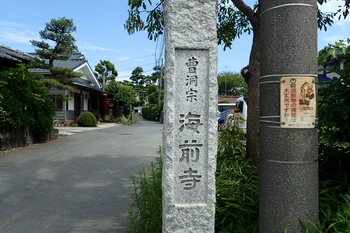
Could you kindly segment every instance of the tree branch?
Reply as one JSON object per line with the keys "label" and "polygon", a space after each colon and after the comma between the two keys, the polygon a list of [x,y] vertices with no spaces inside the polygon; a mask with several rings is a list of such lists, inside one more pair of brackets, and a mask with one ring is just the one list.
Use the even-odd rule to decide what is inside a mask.
{"label": "tree branch", "polygon": [[254,10],[243,2],[242,0],[231,0],[234,5],[245,15],[246,15],[249,21],[251,21],[254,15]]}
{"label": "tree branch", "polygon": [[155,7],[153,10],[149,11],[147,11],[147,13],[151,13],[157,9],[158,7],[164,3],[164,0],[161,0]]}

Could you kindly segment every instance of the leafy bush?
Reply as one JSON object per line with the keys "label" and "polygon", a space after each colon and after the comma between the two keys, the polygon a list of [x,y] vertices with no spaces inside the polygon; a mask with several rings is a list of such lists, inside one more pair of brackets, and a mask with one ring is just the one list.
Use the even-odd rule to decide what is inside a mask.
{"label": "leafy bush", "polygon": [[[236,126],[229,126],[222,131],[219,140],[216,180],[217,195],[216,214],[216,232],[257,232],[258,228],[258,167],[249,160],[245,158],[246,152],[244,144],[244,132]],[[153,162],[148,174],[144,168],[137,175],[132,177],[134,190],[132,197],[134,202],[133,209],[129,211],[129,218],[131,222],[129,233],[138,233],[149,232],[156,233],[162,231],[162,194],[161,190],[162,174],[162,169],[161,158],[158,158],[156,166]]]}
{"label": "leafy bush", "polygon": [[[304,228],[306,233],[310,233],[313,232],[318,233],[349,232],[350,226],[350,198],[349,191],[344,193],[344,188],[350,186],[341,178],[335,178],[332,180],[320,181],[319,208],[319,218],[320,222],[316,225],[311,223],[312,227],[311,228],[307,227],[305,223],[301,221],[300,222]],[[334,184],[337,183],[337,185]]]}
{"label": "leafy bush", "polygon": [[320,179],[319,204],[320,214],[319,212],[320,223],[312,229],[309,229],[302,223],[307,232],[349,232],[350,226],[350,183],[348,178],[350,174],[350,123],[349,119],[350,115],[350,91],[349,87],[350,83],[349,75],[350,71],[350,40],[346,41],[341,41],[329,45],[319,52],[319,61],[321,65],[324,61],[331,62],[327,67],[328,71],[337,73],[340,77],[338,78],[334,77],[331,81],[322,85],[319,91],[318,113],[319,113],[319,177]]}
{"label": "leafy bush", "polygon": [[50,98],[48,89],[43,86],[38,84],[33,74],[27,71],[26,67],[22,65],[17,68],[12,69],[0,72],[1,94],[2,96],[0,113],[1,133],[14,131],[24,127],[29,127],[29,129],[38,135],[47,133],[53,130],[52,122],[55,112],[52,100]]}
{"label": "leafy bush", "polygon": [[343,41],[336,42],[334,45],[330,44],[319,52],[319,61],[320,65],[323,61],[332,62],[327,67],[327,71],[337,73],[340,77],[332,77],[331,81],[322,85],[319,91],[319,131],[321,142],[333,144],[338,142],[342,143],[346,142],[349,146],[350,138],[350,81],[349,77],[350,73],[350,38],[347,42]]}
{"label": "leafy bush", "polygon": [[253,233],[258,232],[258,209],[259,205],[258,200],[259,198],[258,185],[259,187],[258,166],[249,159],[246,158],[244,131],[235,124],[227,124],[219,136],[218,145],[216,180],[216,189],[217,195],[215,229],[216,232],[225,232],[229,233],[242,232],[246,232]]}
{"label": "leafy bush", "polygon": [[87,112],[82,112],[79,117],[78,116],[77,122],[79,126],[88,127],[96,127],[97,125],[97,120],[93,113],[86,111]]}
{"label": "leafy bush", "polygon": [[118,124],[129,125],[131,124],[131,120],[127,118],[124,116],[119,116],[115,118],[114,117],[113,122]]}
{"label": "leafy bush", "polygon": [[142,115],[144,119],[153,120],[155,120],[155,115],[157,114],[158,110],[158,105],[154,104],[153,105],[149,105],[142,108]]}
{"label": "leafy bush", "polygon": [[162,166],[161,159],[160,156],[157,160],[157,165],[152,162],[148,174],[144,168],[139,171],[138,176],[132,176],[133,186],[133,193],[132,198],[134,202],[132,207],[134,208],[129,211],[129,218],[131,223],[130,228],[126,231],[129,233],[157,233],[162,231],[162,190],[161,186],[162,182]]}

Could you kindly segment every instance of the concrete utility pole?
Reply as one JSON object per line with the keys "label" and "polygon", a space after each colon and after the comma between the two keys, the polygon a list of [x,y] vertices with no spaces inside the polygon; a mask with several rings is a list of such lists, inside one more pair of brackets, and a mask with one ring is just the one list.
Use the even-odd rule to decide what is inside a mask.
{"label": "concrete utility pole", "polygon": [[272,0],[260,0],[261,53],[260,104],[260,195],[259,233],[266,233],[281,232],[285,229],[288,233],[305,232],[300,224],[298,218],[307,223],[312,222],[317,224],[318,220],[318,151],[316,117],[316,106],[317,92],[315,83],[317,79],[317,1],[303,0],[298,1],[286,0],[282,1]]}

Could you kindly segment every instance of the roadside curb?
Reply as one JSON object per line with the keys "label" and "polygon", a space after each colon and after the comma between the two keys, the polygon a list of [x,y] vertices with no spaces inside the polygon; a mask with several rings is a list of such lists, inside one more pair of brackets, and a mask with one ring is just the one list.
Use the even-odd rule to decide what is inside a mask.
{"label": "roadside curb", "polygon": [[86,131],[88,131],[100,129],[114,127],[119,125],[115,123],[98,123],[97,127],[71,127],[63,126],[53,127],[58,130],[58,135],[59,137],[72,135],[78,133]]}

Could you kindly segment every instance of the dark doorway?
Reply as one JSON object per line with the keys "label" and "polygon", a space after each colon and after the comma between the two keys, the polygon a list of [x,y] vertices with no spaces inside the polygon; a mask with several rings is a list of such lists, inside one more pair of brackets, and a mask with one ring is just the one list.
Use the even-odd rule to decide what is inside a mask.
{"label": "dark doorway", "polygon": [[74,93],[74,116],[76,120],[79,116],[81,112],[81,105],[82,107],[81,102],[82,104],[81,98],[81,94],[79,93]]}

